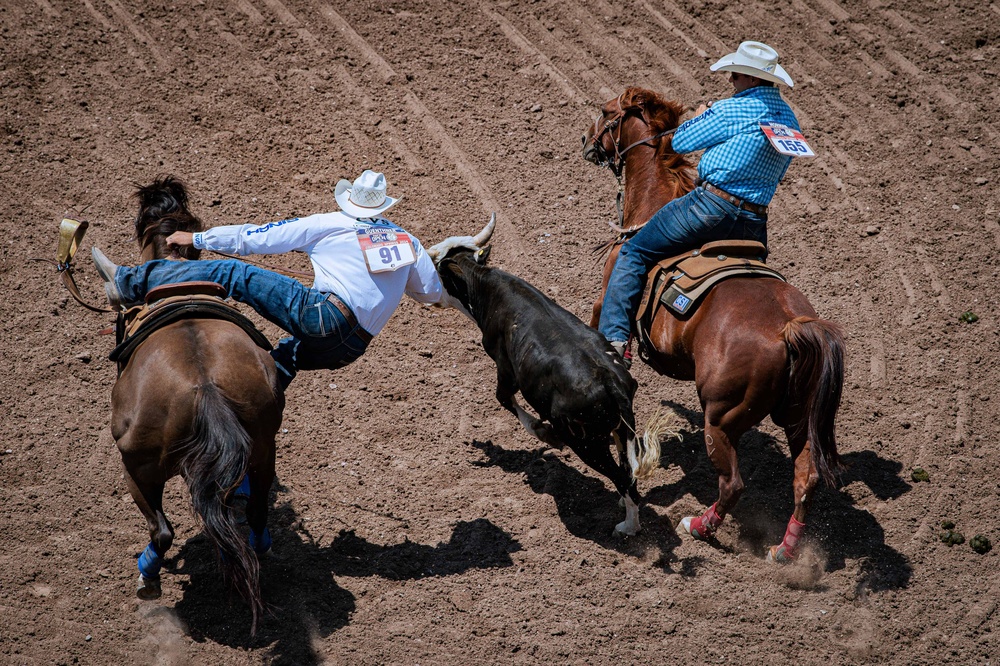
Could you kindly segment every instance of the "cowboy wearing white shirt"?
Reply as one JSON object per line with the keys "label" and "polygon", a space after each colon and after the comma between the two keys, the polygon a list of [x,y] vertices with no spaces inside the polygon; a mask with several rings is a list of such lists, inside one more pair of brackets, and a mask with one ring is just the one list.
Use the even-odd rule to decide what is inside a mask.
{"label": "cowboy wearing white shirt", "polygon": [[279,341],[272,353],[284,388],[300,370],[341,368],[359,358],[396,309],[404,293],[422,303],[439,303],[443,290],[436,271],[419,240],[382,216],[399,199],[386,196],[387,183],[383,174],[367,170],[352,183],[341,179],[334,193],[341,210],[258,225],[247,224],[217,227],[200,233],[176,232],[167,238],[168,244],[238,254],[278,254],[296,250],[307,253],[316,275],[312,289],[291,278],[237,260],[187,261],[155,260],[136,267],[117,267],[95,247],[92,253],[112,306],[143,302],[147,291],[165,284],[192,281],[210,281],[222,284],[233,298],[246,304],[292,335]]}

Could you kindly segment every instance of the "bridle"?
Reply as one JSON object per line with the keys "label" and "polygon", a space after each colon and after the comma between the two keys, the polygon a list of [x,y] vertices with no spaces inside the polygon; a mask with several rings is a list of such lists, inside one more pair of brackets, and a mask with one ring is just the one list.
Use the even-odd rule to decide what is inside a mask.
{"label": "bridle", "polygon": [[[646,145],[655,149],[659,147],[654,142],[675,132],[677,127],[636,141],[621,149],[622,124],[629,112],[635,111],[638,107],[626,109],[622,106],[622,94],[616,99],[618,111],[612,118],[604,120],[603,128],[598,131],[600,122],[604,117],[603,113],[594,120],[593,147],[597,157],[597,165],[608,168],[616,178],[618,185],[618,192],[616,196],[616,206],[618,214],[618,226],[611,225],[613,229],[626,237],[634,235],[643,225],[629,229],[623,227],[624,168],[626,154],[637,146]],[[609,136],[614,147],[614,155],[610,155],[604,148],[602,141],[605,134]],[[648,127],[648,123],[640,110],[636,115]]]}

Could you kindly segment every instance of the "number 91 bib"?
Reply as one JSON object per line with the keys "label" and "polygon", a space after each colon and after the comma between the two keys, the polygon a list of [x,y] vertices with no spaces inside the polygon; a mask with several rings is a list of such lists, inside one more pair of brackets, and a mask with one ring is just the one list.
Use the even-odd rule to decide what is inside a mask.
{"label": "number 91 bib", "polygon": [[771,144],[779,153],[794,157],[815,157],[815,153],[806,142],[802,133],[786,125],[774,122],[761,122],[760,127]]}
{"label": "number 91 bib", "polygon": [[357,237],[370,273],[392,271],[415,262],[415,253],[412,242],[408,234],[402,229],[385,221],[380,221],[370,224],[357,225]]}

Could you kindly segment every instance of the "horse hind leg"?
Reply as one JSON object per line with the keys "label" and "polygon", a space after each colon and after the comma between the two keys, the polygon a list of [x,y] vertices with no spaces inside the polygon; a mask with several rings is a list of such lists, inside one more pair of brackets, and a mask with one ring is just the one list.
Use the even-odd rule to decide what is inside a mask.
{"label": "horse hind leg", "polygon": [[786,563],[794,561],[799,553],[798,545],[805,528],[805,519],[815,490],[820,478],[812,454],[812,444],[808,441],[797,441],[790,429],[785,429],[794,462],[794,477],[793,481],[794,503],[793,513],[788,522],[785,535],[781,543],[770,547],[766,558],[768,562]]}
{"label": "horse hind leg", "polygon": [[269,494],[275,475],[275,446],[272,438],[270,443],[264,447],[265,451],[259,453],[260,460],[252,460],[248,474],[250,490],[247,502],[247,522],[250,528],[249,543],[258,557],[269,555],[271,551],[272,540],[267,524]]}
{"label": "horse hind leg", "polygon": [[[125,470],[124,474],[129,491],[138,508],[146,519],[150,536],[150,542],[139,557],[138,562],[139,573],[137,595],[141,599],[158,599],[161,595],[161,585],[159,573],[165,556],[172,544],[174,533],[173,528],[162,510],[162,497],[165,481],[160,478],[153,480],[145,479],[141,473],[145,468],[125,462]],[[155,477],[162,477],[157,469]]]}

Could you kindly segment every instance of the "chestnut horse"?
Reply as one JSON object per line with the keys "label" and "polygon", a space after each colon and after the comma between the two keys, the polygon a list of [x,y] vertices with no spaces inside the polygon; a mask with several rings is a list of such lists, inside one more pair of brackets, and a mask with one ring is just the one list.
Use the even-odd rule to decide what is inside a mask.
{"label": "chestnut horse", "polygon": [[[844,343],[840,326],[820,318],[803,294],[781,279],[761,277],[733,277],[716,285],[692,314],[680,316],[660,307],[650,325],[650,365],[675,379],[694,380],[705,417],[704,438],[710,460],[719,474],[719,500],[701,516],[683,518],[681,527],[700,540],[709,537],[736,504],[745,486],[739,472],[736,448],[742,434],[769,416],[786,434],[794,463],[794,509],[782,544],[769,548],[769,561],[793,561],[812,495],[821,478],[832,486],[839,466],[835,437],[835,418],[840,402],[843,379]],[[625,185],[621,227],[634,232],[667,202],[695,188],[693,165],[673,150],[669,138],[686,108],[641,88],[630,88],[606,104],[583,138],[583,158],[602,166],[608,166]],[[620,238],[604,264],[602,296],[593,309],[592,326],[598,325],[603,295],[627,230]]]}
{"label": "chestnut horse", "polygon": [[[259,583],[259,566],[255,550],[264,553],[271,542],[266,528],[268,493],[274,477],[276,434],[280,426],[285,401],[272,358],[235,324],[217,319],[188,318],[171,323],[155,331],[134,350],[112,390],[112,434],[121,453],[128,490],[148,523],[151,542],[139,559],[139,598],[152,599],[161,596],[159,569],[173,539],[173,528],[161,508],[165,482],[179,473],[187,482],[194,508],[215,548],[225,578],[251,606],[253,634],[262,604]],[[188,211],[186,190],[180,182],[167,177],[137,191],[140,207],[135,226],[143,262],[169,256],[165,238],[176,230],[200,231],[203,224]],[[233,492],[248,473],[250,489],[245,515],[251,531],[248,544],[232,511]],[[172,255],[179,259],[198,259],[198,250],[186,248]]]}

